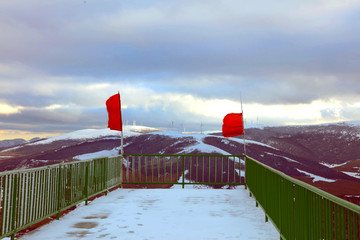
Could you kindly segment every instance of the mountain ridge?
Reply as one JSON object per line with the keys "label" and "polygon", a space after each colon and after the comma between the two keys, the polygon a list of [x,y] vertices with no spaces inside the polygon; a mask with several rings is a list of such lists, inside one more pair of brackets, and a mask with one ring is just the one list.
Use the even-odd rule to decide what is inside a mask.
{"label": "mountain ridge", "polygon": [[[360,167],[355,160],[360,159],[360,140],[359,127],[343,124],[337,124],[328,126],[321,125],[317,126],[276,127],[252,128],[246,129],[246,154],[255,159],[288,175],[324,189],[339,196],[360,196]],[[0,171],[4,171],[16,169],[30,168],[59,163],[83,160],[87,158],[113,156],[119,155],[120,149],[120,132],[103,129],[81,130],[55,137],[36,141],[31,143],[27,143],[0,151]],[[196,133],[186,134],[174,131],[163,131],[142,127],[124,128],[124,154],[217,154],[226,155],[230,154],[235,155],[243,154],[243,137],[225,138],[219,133],[212,133],[206,134]],[[339,185],[340,181],[354,186],[345,192],[338,188],[332,190],[331,186]],[[353,164],[344,164],[342,168],[330,168],[330,164],[349,163]]]}

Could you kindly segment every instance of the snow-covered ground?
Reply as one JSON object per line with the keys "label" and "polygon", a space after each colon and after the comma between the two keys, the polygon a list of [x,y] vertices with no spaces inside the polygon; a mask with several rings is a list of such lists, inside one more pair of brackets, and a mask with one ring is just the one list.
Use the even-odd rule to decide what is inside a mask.
{"label": "snow-covered ground", "polygon": [[265,217],[261,208],[256,208],[254,199],[249,197],[248,192],[242,187],[230,190],[220,189],[195,189],[191,186],[191,189],[119,189],[93,201],[87,206],[81,206],[60,219],[42,227],[20,238],[22,240],[55,239],[73,240],[80,239],[92,240],[105,239],[170,239],[174,240],[193,239],[249,239],[266,240],[279,239],[279,234],[271,222],[264,222]]}

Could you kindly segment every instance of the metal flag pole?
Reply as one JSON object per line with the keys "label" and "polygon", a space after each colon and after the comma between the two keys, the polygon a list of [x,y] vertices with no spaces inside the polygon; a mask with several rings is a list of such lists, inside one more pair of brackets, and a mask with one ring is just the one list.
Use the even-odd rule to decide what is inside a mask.
{"label": "metal flag pole", "polygon": [[242,96],[240,92],[241,111],[242,115],[242,121],[244,132],[243,137],[244,145],[243,143],[244,147],[244,154],[246,157],[246,146],[245,135],[244,120],[243,108],[242,101]]}
{"label": "metal flag pole", "polygon": [[121,156],[123,157],[124,152],[123,145],[123,127],[122,120],[121,107],[121,103],[120,94],[118,90],[119,100],[120,105],[119,103],[120,113],[120,122],[122,131],[121,132]]}
{"label": "metal flag pole", "polygon": [[121,107],[121,103],[120,94],[118,90],[119,101],[119,105],[120,117],[121,133],[121,158],[120,163],[121,165],[120,170],[121,174],[120,179],[120,184],[121,188],[122,188],[123,170],[122,172],[123,166],[123,156],[124,152],[123,145],[123,129],[124,131],[122,121]]}
{"label": "metal flag pole", "polygon": [[[244,176],[244,181],[245,189],[247,189],[246,178],[246,145],[245,136],[244,119],[243,109],[242,100],[242,95],[240,91],[240,96],[241,110],[242,116],[243,132],[243,139],[244,143],[243,141],[244,151],[244,169],[245,167],[244,171],[245,173]],[[241,162],[240,164],[240,169],[241,167]],[[240,180],[241,182],[241,179]]]}

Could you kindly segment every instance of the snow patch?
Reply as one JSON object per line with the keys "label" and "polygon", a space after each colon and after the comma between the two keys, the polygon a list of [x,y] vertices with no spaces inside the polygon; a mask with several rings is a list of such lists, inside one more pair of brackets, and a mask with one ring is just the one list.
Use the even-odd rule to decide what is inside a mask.
{"label": "snow patch", "polygon": [[360,198],[360,195],[345,195],[345,197],[353,197]]}
{"label": "snow patch", "polygon": [[225,144],[230,144],[230,141],[226,139],[222,139],[221,142],[223,142]]}
{"label": "snow patch", "polygon": [[43,160],[33,159],[29,160],[32,162],[45,163],[47,163],[52,160]]}
{"label": "snow patch", "polygon": [[118,147],[111,150],[104,150],[96,152],[79,155],[78,155],[72,158],[80,160],[86,160],[95,158],[108,157],[114,157],[119,156],[119,147]]}
{"label": "snow patch", "polygon": [[17,146],[5,149],[1,151],[0,152],[6,152],[21,148],[22,146],[23,145],[18,145],[20,146]]}
{"label": "snow patch", "polygon": [[240,163],[245,164],[245,160],[241,158],[237,157],[233,158],[231,157],[230,159],[234,161],[236,163]]}
{"label": "snow patch", "polygon": [[275,156],[283,158],[291,162],[294,162],[299,163],[299,162],[290,158],[280,155],[268,152],[265,152],[266,154]]}
{"label": "snow patch", "polygon": [[321,165],[331,168],[333,168],[337,167],[342,166],[348,163],[348,160],[347,162],[339,164],[331,164],[323,162],[320,162]]}
{"label": "snow patch", "polygon": [[352,177],[354,177],[360,179],[360,173],[352,172],[350,172],[342,171],[342,173],[346,174]]}
{"label": "snow patch", "polygon": [[266,144],[256,141],[246,139],[245,142],[247,143],[259,145],[263,146],[277,150],[280,150],[276,148]]}
{"label": "snow patch", "polygon": [[296,168],[296,170],[309,176],[312,178],[313,178],[313,182],[320,181],[330,182],[334,182],[337,180],[329,179],[313,174],[307,172]]}
{"label": "snow patch", "polygon": [[185,153],[183,154],[189,153],[195,151],[199,151],[205,153],[216,153],[224,155],[231,155],[231,154],[221,149],[208,144],[200,143],[199,142],[195,144],[187,147],[182,151],[181,152]]}
{"label": "snow patch", "polygon": [[[254,144],[258,145],[263,146],[277,150],[280,150],[271,146],[257,141],[246,139],[245,138],[245,143],[248,144]],[[244,140],[239,138],[231,137],[227,139],[232,139],[230,140],[235,141],[239,143],[243,144]]]}
{"label": "snow patch", "polygon": [[245,177],[245,171],[243,170],[239,171],[239,169],[235,169],[235,170],[239,176],[244,177]]}
{"label": "snow patch", "polygon": [[238,146],[234,144],[227,139],[222,139],[221,142],[228,145],[232,147],[238,147]]}
{"label": "snow patch", "polygon": [[157,135],[161,135],[170,137],[175,138],[184,138],[189,137],[193,138],[197,141],[199,142],[203,142],[204,138],[208,137],[209,135],[198,133],[183,133],[175,131],[165,131],[161,132],[155,132],[151,134]]}
{"label": "snow patch", "polygon": [[[193,138],[196,142],[193,144],[184,148],[180,153],[184,153],[184,154],[195,151],[199,151],[205,153],[213,153],[215,152],[219,154],[227,155],[231,155],[231,154],[219,148],[204,143],[203,140],[210,135],[208,135],[203,134],[199,133],[194,133],[190,134],[186,133],[182,133],[174,131],[166,131],[162,132],[157,132],[152,134],[167,136],[174,138],[182,138],[189,137]],[[177,141],[180,142],[181,140]],[[174,143],[175,144],[178,142]]]}
{"label": "snow patch", "polygon": [[[244,140],[239,138],[232,137],[228,138],[224,138],[223,136],[210,135],[198,133],[182,133],[175,131],[165,131],[161,132],[154,132],[153,134],[168,136],[174,138],[192,137],[193,138],[200,144],[204,144],[203,141],[205,137],[212,137],[221,139],[221,143],[222,142],[226,144],[232,144],[231,141],[233,141],[242,144]],[[278,149],[266,144],[256,141],[245,139],[245,143],[248,144],[254,144],[258,145],[263,146],[277,150],[279,150]],[[219,151],[225,152],[220,154],[232,155],[222,150],[217,148],[216,152],[220,153]],[[213,149],[207,147],[207,151],[213,151]],[[199,146],[197,147],[203,148],[203,146]],[[206,150],[206,146],[205,148],[202,150]],[[206,144],[205,144],[205,145],[210,146]]]}

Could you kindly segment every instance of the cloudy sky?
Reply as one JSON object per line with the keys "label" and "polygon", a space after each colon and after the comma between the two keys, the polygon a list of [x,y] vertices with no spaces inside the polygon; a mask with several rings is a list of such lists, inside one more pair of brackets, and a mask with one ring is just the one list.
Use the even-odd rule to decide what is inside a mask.
{"label": "cloudy sky", "polygon": [[160,1],[106,0],[1,0],[0,5],[0,140],[17,137],[28,139],[35,136],[47,136],[87,128],[107,128],[105,101],[119,90],[122,98],[124,123],[161,127],[184,127],[188,130],[200,131],[201,124],[204,130],[221,129],[222,119],[227,112],[241,112],[240,98],[242,98],[246,124],[312,124],[353,120],[360,120],[360,1],[344,0],[297,0],[287,1],[251,0],[166,0]]}

